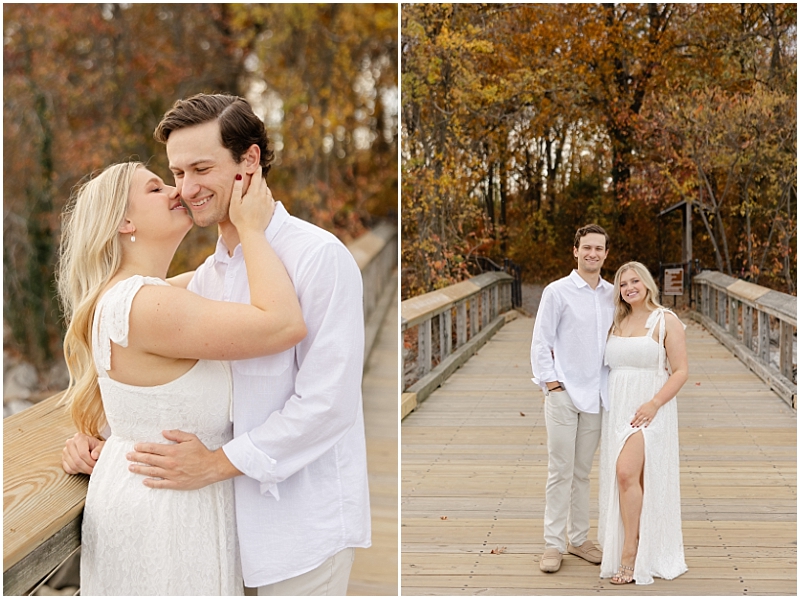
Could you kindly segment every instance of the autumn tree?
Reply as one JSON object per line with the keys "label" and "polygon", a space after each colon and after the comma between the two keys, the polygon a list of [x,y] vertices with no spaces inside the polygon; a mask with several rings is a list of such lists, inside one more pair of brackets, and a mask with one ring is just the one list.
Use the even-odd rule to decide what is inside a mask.
{"label": "autumn tree", "polygon": [[473,5],[446,5],[428,4],[404,6],[402,19],[404,24],[402,76],[403,94],[403,143],[404,177],[402,199],[403,294],[432,289],[464,276],[467,271],[466,262],[473,251],[487,240],[487,223],[482,221],[481,158],[469,149],[481,141],[464,134],[463,125],[470,111],[462,100],[463,91],[474,86],[474,76],[468,59],[471,54],[491,51],[491,46],[475,36],[466,24],[473,13],[484,9]]}
{"label": "autumn tree", "polygon": [[340,237],[347,239],[362,233],[374,216],[397,217],[397,7],[393,5],[340,4],[310,5],[251,4],[234,6],[231,27],[235,37],[251,48],[246,57],[248,95],[264,118],[271,136],[275,140],[277,165],[272,185],[284,193],[282,197],[295,214],[323,226],[332,226]]}
{"label": "autumn tree", "polygon": [[[528,279],[548,281],[572,266],[570,248],[575,228],[587,222],[600,222],[613,235],[609,270],[626,260],[639,259],[656,271],[660,262],[680,261],[681,229],[660,213],[683,198],[664,173],[682,177],[683,190],[712,211],[694,212],[709,225],[695,228],[695,256],[708,266],[719,249],[723,269],[740,274],[743,259],[771,283],[790,279],[789,256],[797,235],[792,221],[766,215],[790,215],[796,193],[793,185],[795,112],[787,106],[796,99],[796,9],[795,5],[627,4],[486,4],[482,5],[412,5],[402,8],[403,50],[403,290],[405,297],[460,280],[477,252],[499,260],[510,256],[525,266]],[[750,107],[738,118],[724,121],[724,109],[717,111],[716,121],[730,130],[707,139],[706,153],[716,164],[705,163],[712,192],[727,195],[715,213],[712,200],[695,197],[710,190],[689,181],[685,151],[680,165],[665,129],[670,107],[688,107],[693,94],[712,92]],[[725,191],[722,160],[737,161],[733,139],[758,138],[731,171],[738,183]],[[673,134],[700,140],[701,133],[673,122]],[[444,221],[458,224],[429,235],[432,222],[446,214]],[[781,115],[755,134],[748,118],[763,123],[778,109]],[[783,275],[765,277],[755,263],[763,260],[771,272],[782,269]],[[745,157],[760,169],[740,171]],[[765,176],[780,179],[767,193]]]}

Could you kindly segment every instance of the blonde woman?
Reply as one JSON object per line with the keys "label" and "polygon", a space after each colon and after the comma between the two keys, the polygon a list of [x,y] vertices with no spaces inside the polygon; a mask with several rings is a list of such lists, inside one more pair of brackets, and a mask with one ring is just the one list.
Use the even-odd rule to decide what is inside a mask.
{"label": "blonde woman", "polygon": [[654,576],[671,580],[686,571],[681,528],[677,408],[675,395],[687,380],[688,370],[684,326],[674,314],[659,304],[657,287],[647,268],[639,262],[628,262],[617,271],[614,282],[615,316],[606,347],[605,359],[610,369],[608,388],[610,408],[603,417],[601,442],[599,538],[603,552],[600,576],[615,584],[652,584]]}
{"label": "blonde woman", "polygon": [[181,240],[193,225],[175,190],[137,162],[112,165],[78,189],[64,217],[58,283],[68,325],[64,346],[71,379],[66,396],[78,431],[96,437],[111,428],[90,478],[82,526],[81,589],[82,595],[241,595],[243,591],[235,528],[232,479],[190,491],[156,490],[141,483],[145,477],[131,473],[126,457],[137,441],[164,442],[161,431],[177,429],[194,433],[209,449],[217,451],[231,438],[231,372],[226,360],[251,358],[286,350],[302,340],[306,333],[299,304],[287,273],[263,234],[272,216],[274,202],[259,169],[252,178],[247,194],[242,198],[243,168],[235,176],[229,216],[238,231],[250,281],[250,304],[210,301],[186,290],[187,276],[166,283],[166,271]]}

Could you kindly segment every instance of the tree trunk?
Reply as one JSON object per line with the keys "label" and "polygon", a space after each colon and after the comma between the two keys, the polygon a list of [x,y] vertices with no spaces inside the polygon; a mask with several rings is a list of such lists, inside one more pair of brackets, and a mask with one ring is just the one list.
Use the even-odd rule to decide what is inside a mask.
{"label": "tree trunk", "polygon": [[50,347],[49,323],[53,321],[49,314],[55,303],[53,295],[55,287],[54,272],[54,243],[55,237],[50,225],[50,218],[53,211],[53,195],[51,184],[53,177],[54,166],[52,146],[53,142],[53,133],[50,123],[46,98],[43,92],[37,90],[35,100],[35,109],[41,128],[41,141],[39,147],[39,163],[43,185],[38,189],[31,185],[27,189],[27,194],[31,207],[28,226],[28,239],[30,247],[27,263],[27,275],[28,285],[25,310],[27,314],[29,334],[34,343],[32,348],[35,352],[34,358],[38,366],[43,366],[53,359]]}
{"label": "tree trunk", "polygon": [[495,225],[494,202],[494,179],[495,163],[490,161],[486,192],[484,196],[487,214],[489,220],[492,237],[495,237]]}
{"label": "tree trunk", "polygon": [[500,183],[500,219],[499,223],[501,227],[501,248],[504,256],[507,254],[507,237],[508,233],[507,226],[507,170],[505,161],[505,157],[501,163],[501,172],[499,173]]}
{"label": "tree trunk", "polygon": [[697,168],[701,179],[704,183],[709,195],[713,208],[713,213],[717,220],[717,226],[721,240],[722,250],[724,254],[725,263],[729,276],[733,276],[725,229],[720,206],[714,193],[714,189],[700,164],[696,163]]}

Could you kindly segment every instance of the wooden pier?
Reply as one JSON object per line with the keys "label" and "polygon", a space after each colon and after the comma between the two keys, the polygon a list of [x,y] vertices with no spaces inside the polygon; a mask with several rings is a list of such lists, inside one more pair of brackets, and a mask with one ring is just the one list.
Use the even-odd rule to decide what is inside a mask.
{"label": "wooden pier", "polygon": [[[688,573],[672,581],[656,579],[654,585],[617,587],[599,578],[599,568],[568,554],[558,574],[541,573],[537,563],[544,548],[542,527],[547,462],[542,392],[531,382],[529,358],[533,319],[521,317],[505,325],[492,340],[402,422],[401,557],[402,595],[756,595],[760,594],[797,595],[796,477],[796,413],[703,328],[685,316],[691,377],[677,398],[679,403],[683,532]],[[596,540],[598,455],[592,473],[591,539]]]}

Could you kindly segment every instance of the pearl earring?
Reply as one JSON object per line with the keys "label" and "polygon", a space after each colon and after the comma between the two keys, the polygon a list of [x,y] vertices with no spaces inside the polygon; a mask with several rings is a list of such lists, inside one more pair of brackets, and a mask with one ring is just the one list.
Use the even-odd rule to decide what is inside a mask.
{"label": "pearl earring", "polygon": [[135,240],[135,235],[133,234],[131,234],[131,242],[135,242],[136,238]]}

